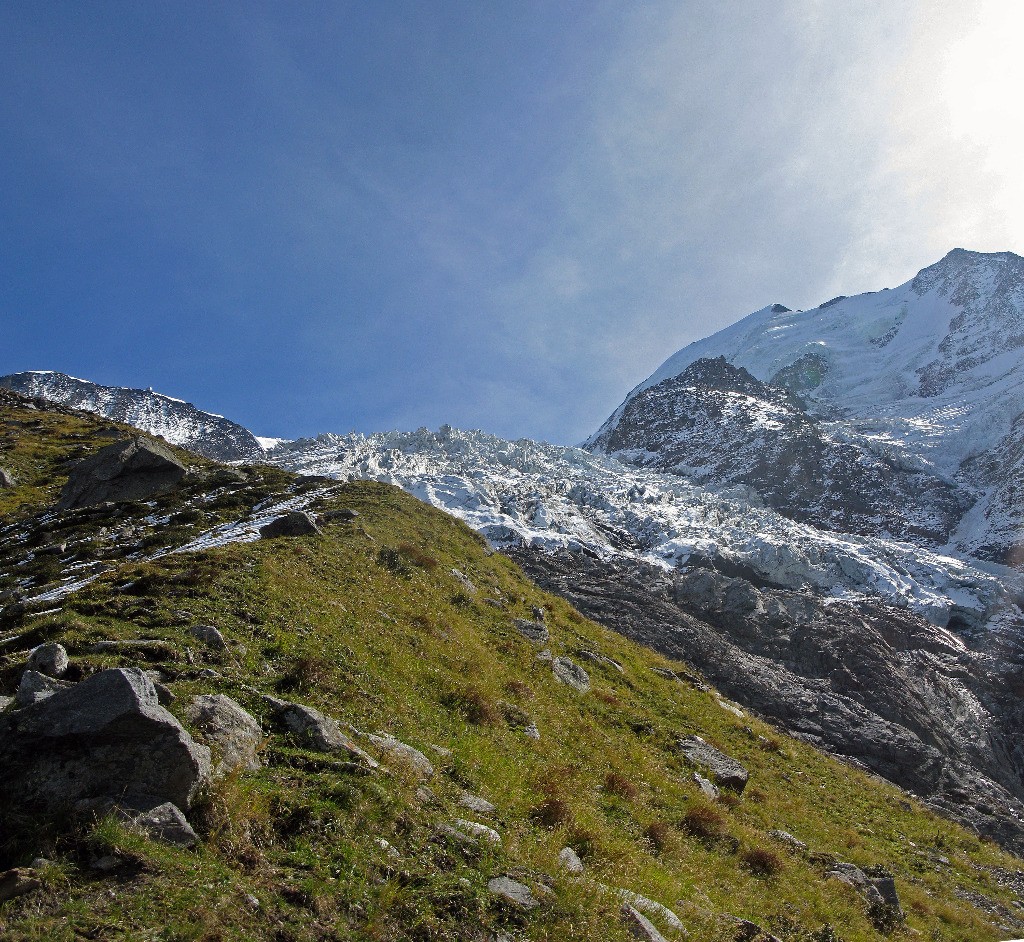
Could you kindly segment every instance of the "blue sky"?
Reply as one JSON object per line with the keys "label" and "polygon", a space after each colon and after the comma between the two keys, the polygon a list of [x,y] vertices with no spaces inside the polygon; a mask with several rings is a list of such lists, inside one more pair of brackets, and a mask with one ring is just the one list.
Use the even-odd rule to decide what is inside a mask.
{"label": "blue sky", "polygon": [[449,424],[558,442],[580,441],[671,352],[769,302],[810,307],[831,296],[896,285],[953,247],[1021,251],[1024,226],[1017,58],[1008,38],[1020,34],[1013,0],[942,3],[791,0],[774,4],[547,2],[42,3],[9,0],[0,7],[0,372],[51,368],[111,385],[150,386],[241,422],[260,434],[286,436]]}

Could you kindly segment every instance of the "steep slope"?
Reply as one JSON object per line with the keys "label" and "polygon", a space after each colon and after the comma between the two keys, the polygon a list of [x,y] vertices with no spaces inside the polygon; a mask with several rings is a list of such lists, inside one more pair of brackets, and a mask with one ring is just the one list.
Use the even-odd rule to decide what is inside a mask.
{"label": "steep slope", "polygon": [[127,424],[164,438],[169,442],[216,460],[229,461],[235,460],[248,461],[259,460],[265,450],[250,431],[224,417],[201,411],[191,404],[148,390],[104,386],[55,372],[32,371],[0,376],[0,385],[24,395],[103,415],[109,419]]}
{"label": "steep slope", "polygon": [[[644,425],[642,402],[663,382],[678,377],[699,360],[721,358],[764,383],[774,383],[797,395],[830,436],[860,449],[868,462],[875,456],[909,475],[898,490],[912,491],[925,479],[929,490],[942,497],[934,523],[956,547],[1004,561],[1012,556],[1016,542],[1012,533],[1023,521],[1024,508],[1003,506],[990,498],[1008,485],[1013,473],[999,459],[1011,448],[1012,424],[1024,410],[1024,259],[1011,253],[982,254],[957,249],[898,288],[847,298],[837,298],[809,311],[792,311],[778,304],[762,309],[724,330],[677,353],[634,390],[587,445],[605,451],[626,414],[633,426]],[[900,494],[886,489],[865,498],[874,504],[881,526],[904,510],[913,516],[917,508],[900,502]],[[681,470],[702,464],[700,442],[687,457],[682,435],[673,461],[648,456],[646,464]],[[968,506],[980,500],[955,531],[946,527],[946,515],[958,503]],[[657,423],[665,408],[656,395],[650,421]],[[757,448],[758,431],[744,437],[748,448]],[[844,480],[831,481],[825,473],[826,487],[840,489]],[[786,465],[799,472],[799,454]],[[979,480],[976,469],[984,468],[987,476]],[[815,520],[829,526],[827,515]]]}
{"label": "steep slope", "polygon": [[[191,849],[163,843],[101,812],[57,817],[15,814],[20,794],[3,790],[2,864],[25,868],[0,882],[24,893],[0,903],[0,935],[12,940],[100,937],[183,939],[628,939],[638,923],[622,906],[643,910],[665,936],[725,940],[770,938],[739,916],[788,941],[881,940],[902,921],[874,887],[897,890],[907,929],[937,940],[994,940],[1021,929],[1021,862],[926,811],[895,789],[785,736],[706,689],[688,666],[667,661],[594,624],[527,581],[517,567],[457,521],[385,484],[300,478],[271,467],[227,468],[178,452],[188,471],[178,489],[147,501],[54,511],[69,466],[109,443],[98,420],[0,395],[0,462],[18,482],[0,491],[1,573],[10,594],[1,613],[0,692],[14,693],[30,650],[43,641],[64,643],[71,657],[66,684],[137,664],[158,672],[174,715],[202,739],[191,712],[193,697],[228,696],[250,711],[264,731],[257,764],[216,779],[187,812],[199,835]],[[335,717],[379,766],[348,752],[333,754],[274,721],[281,701],[307,704]],[[679,741],[696,733],[748,768],[749,785],[709,798]],[[292,538],[256,539],[255,523],[298,505],[318,516],[323,532]],[[558,867],[566,845],[583,859],[580,875]],[[528,891],[519,905],[500,895],[515,884]],[[589,689],[558,680],[588,672]],[[218,627],[224,644],[212,645],[204,625]]]}

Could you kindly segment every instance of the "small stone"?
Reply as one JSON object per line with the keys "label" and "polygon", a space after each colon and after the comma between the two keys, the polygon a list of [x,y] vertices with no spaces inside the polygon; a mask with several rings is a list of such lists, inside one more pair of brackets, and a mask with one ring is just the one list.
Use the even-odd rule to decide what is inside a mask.
{"label": "small stone", "polygon": [[532,722],[523,727],[523,733],[530,739],[539,741],[542,738],[537,725]]}
{"label": "small stone", "polygon": [[720,791],[716,785],[708,779],[698,773],[694,772],[693,779],[704,794],[711,799],[716,800],[720,797]]}
{"label": "small stone", "polygon": [[0,696],[0,712],[3,712],[10,704],[15,702],[15,698],[6,696]]}
{"label": "small stone", "polygon": [[21,867],[8,870],[0,874],[0,902],[35,891],[41,887],[42,883],[36,878],[34,869]]}
{"label": "small stone", "polygon": [[589,692],[590,686],[590,679],[586,671],[567,658],[560,657],[554,659],[552,663],[552,670],[556,679],[581,693]]}
{"label": "small stone", "polygon": [[778,829],[772,829],[767,832],[769,837],[798,851],[807,851],[807,844],[803,842],[788,832]]}
{"label": "small stone", "polygon": [[224,650],[228,647],[224,637],[218,628],[212,625],[194,625],[191,630],[192,635],[208,647],[215,650]]}
{"label": "small stone", "polygon": [[264,539],[270,539],[280,537],[293,537],[317,534],[321,532],[309,515],[301,511],[292,511],[259,528],[260,536]]}
{"label": "small stone", "polygon": [[486,825],[464,819],[455,819],[455,825],[456,829],[467,835],[472,837],[477,840],[483,840],[495,846],[500,846],[502,842],[501,838],[498,832]]}
{"label": "small stone", "polygon": [[472,596],[476,594],[477,590],[474,584],[464,573],[457,569],[453,568],[451,573],[467,594]]}
{"label": "small stone", "polygon": [[479,814],[494,814],[497,810],[495,806],[484,798],[475,795],[467,791],[463,791],[459,799],[459,804],[465,808]]}
{"label": "small stone", "polygon": [[130,817],[131,825],[155,840],[181,847],[191,847],[199,840],[197,835],[179,808],[172,803],[166,802]]}
{"label": "small stone", "polygon": [[576,852],[573,848],[566,846],[559,852],[558,859],[559,866],[564,870],[571,874],[577,875],[584,873],[584,865]]}
{"label": "small stone", "polygon": [[370,734],[367,739],[382,751],[385,759],[396,760],[405,765],[421,778],[428,779],[434,776],[434,767],[423,753],[411,746],[389,735],[379,736]]}
{"label": "small stone", "polygon": [[69,667],[69,661],[66,649],[60,643],[46,643],[34,648],[30,653],[27,664],[28,669],[53,677],[62,677]]}
{"label": "small stone", "polygon": [[34,670],[26,670],[22,675],[15,698],[19,706],[25,707],[48,698],[63,690],[69,689],[72,685],[68,683],[54,679]]}
{"label": "small stone", "polygon": [[42,857],[38,857],[33,859],[30,865],[31,869],[36,870],[42,870],[53,865],[53,861]]}
{"label": "small stone", "polygon": [[516,618],[513,622],[513,626],[519,634],[534,644],[541,645],[546,644],[550,637],[550,633],[547,627],[544,623],[537,621],[532,621]]}
{"label": "small stone", "polygon": [[742,793],[749,778],[749,773],[740,763],[726,755],[697,736],[680,737],[679,749],[690,762],[707,768],[712,774],[715,783],[720,787],[727,787]]}
{"label": "small stone", "polygon": [[632,906],[624,904],[620,911],[623,923],[633,936],[646,942],[668,942],[665,938],[649,920]]}
{"label": "small stone", "polygon": [[16,480],[12,474],[7,469],[0,467],[0,488],[7,488],[14,487],[16,483]]}
{"label": "small stone", "polygon": [[540,906],[539,902],[534,896],[529,887],[507,876],[499,876],[488,881],[488,889],[492,894],[517,907],[525,909],[532,909]]}

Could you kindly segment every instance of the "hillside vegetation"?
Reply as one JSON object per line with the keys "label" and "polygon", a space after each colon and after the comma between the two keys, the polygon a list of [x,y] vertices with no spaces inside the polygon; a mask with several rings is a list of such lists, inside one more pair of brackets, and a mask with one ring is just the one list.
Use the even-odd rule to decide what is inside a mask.
{"label": "hillside vegetation", "polygon": [[[583,618],[564,601],[540,591],[465,525],[386,484],[303,478],[261,465],[233,471],[179,451],[189,471],[178,490],[152,500],[53,513],[68,466],[111,442],[100,419],[5,397],[0,403],[0,462],[17,481],[0,496],[0,693],[13,696],[32,647],[53,640],[68,648],[72,680],[120,665],[157,669],[175,698],[168,708],[188,726],[186,708],[195,694],[225,693],[258,719],[265,733],[260,768],[218,777],[187,813],[201,840],[189,849],[162,844],[109,816],[81,813],[46,819],[18,812],[15,796],[7,795],[0,827],[0,868],[36,866],[38,888],[0,904],[0,936],[5,940],[632,939],[621,912],[626,889],[675,912],[683,929],[649,906],[645,912],[666,938],[825,940],[911,939],[994,940],[1007,937],[1019,911],[1020,861],[931,813],[898,789],[829,758],[725,702],[684,664],[672,663]],[[381,764],[375,770],[279,731],[268,696],[312,706],[333,718]],[[219,527],[227,540],[267,508],[290,501],[323,520],[321,534],[235,542],[173,553]],[[679,747],[679,737],[699,735],[750,772],[746,789],[708,797]],[[877,877],[893,875],[903,912],[872,905],[852,887],[826,874],[846,861]],[[390,735],[426,755],[435,770],[430,776],[364,734]],[[569,658],[590,676],[583,693],[556,678],[552,659]],[[488,884],[504,875],[529,889],[536,906],[515,905]],[[515,618],[536,623],[540,615],[551,637],[540,646],[516,629]],[[214,624],[228,641],[223,650],[201,644],[191,629]],[[573,848],[585,869],[574,875],[558,864],[563,847]],[[96,641],[147,640],[149,645],[94,651]],[[344,508],[359,516],[325,521],[323,513]],[[70,577],[85,585],[65,595],[55,590]],[[788,831],[806,850],[769,833]],[[466,821],[486,825],[501,838],[467,827]]]}

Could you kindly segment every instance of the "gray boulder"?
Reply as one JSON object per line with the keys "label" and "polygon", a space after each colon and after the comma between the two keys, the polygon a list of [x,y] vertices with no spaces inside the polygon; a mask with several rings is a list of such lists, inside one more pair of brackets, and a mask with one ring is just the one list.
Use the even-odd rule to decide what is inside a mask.
{"label": "gray boulder", "polygon": [[236,769],[255,770],[262,766],[257,751],[263,739],[263,732],[257,720],[236,702],[223,694],[195,696],[186,713],[187,720],[202,733],[203,737],[220,757],[216,770],[219,775]]}
{"label": "gray boulder", "polygon": [[355,519],[359,516],[358,512],[348,508],[343,508],[326,511],[320,516],[320,521],[326,523],[330,523],[339,521],[344,522],[349,522]]}
{"label": "gray boulder", "polygon": [[450,571],[456,580],[469,595],[475,595],[477,590],[474,584],[467,575],[457,569],[454,568]]}
{"label": "gray boulder", "polygon": [[267,539],[279,537],[294,537],[321,533],[321,531],[309,515],[301,511],[292,511],[279,517],[260,528],[261,538]]}
{"label": "gray boulder", "polygon": [[590,687],[590,679],[586,671],[568,658],[559,657],[552,660],[552,670],[556,679],[582,693],[589,691]]}
{"label": "gray boulder", "polygon": [[16,483],[14,476],[9,471],[4,468],[0,467],[0,489],[5,488],[13,487]]}
{"label": "gray boulder", "polygon": [[573,875],[578,875],[584,873],[584,866],[580,858],[576,852],[572,847],[566,846],[559,852],[558,861],[560,868]]}
{"label": "gray boulder", "polygon": [[62,690],[68,689],[71,685],[33,670],[26,670],[22,675],[15,698],[19,706],[24,707],[41,701]]}
{"label": "gray boulder", "polygon": [[481,797],[473,794],[467,791],[463,791],[458,800],[458,803],[465,808],[479,814],[494,814],[497,809],[492,803]]}
{"label": "gray boulder", "polygon": [[209,780],[211,769],[209,748],[197,744],[172,714],[159,705],[153,683],[137,668],[122,668],[103,671],[22,709],[0,715],[0,768],[4,769],[5,785],[0,803],[17,801],[19,805],[32,804],[52,810],[85,804],[106,798],[148,803],[149,808],[168,800],[181,808],[187,807]]}
{"label": "gray boulder", "polygon": [[538,621],[532,621],[517,618],[513,620],[513,625],[516,631],[532,643],[539,645],[543,645],[549,640],[550,636],[549,630],[546,625]]}
{"label": "gray boulder", "polygon": [[742,792],[748,781],[749,773],[740,763],[715,748],[696,735],[679,739],[679,749],[689,761],[710,771],[715,783],[719,786]]}
{"label": "gray boulder", "polygon": [[225,650],[227,646],[224,636],[219,629],[212,625],[204,625],[194,625],[191,630],[192,635],[208,647],[214,650]]}
{"label": "gray boulder", "polygon": [[183,847],[190,847],[198,841],[198,836],[179,808],[171,802],[164,802],[150,809],[140,812],[133,812],[122,808],[121,815],[133,828],[142,832],[153,839],[165,843]]}
{"label": "gray boulder", "polygon": [[167,448],[147,439],[137,438],[113,443],[73,467],[56,508],[63,510],[89,506],[106,502],[145,500],[174,489],[185,475],[185,468]]}
{"label": "gray boulder", "polygon": [[506,902],[523,909],[533,909],[539,906],[539,902],[527,886],[507,876],[501,876],[491,879],[488,883],[488,890],[494,895]]}
{"label": "gray boulder", "polygon": [[62,677],[69,665],[69,661],[66,649],[58,643],[47,643],[38,646],[31,651],[27,663],[28,669],[53,677]]}
{"label": "gray boulder", "polygon": [[406,766],[421,778],[428,779],[433,777],[435,771],[433,765],[423,753],[411,746],[389,735],[382,736],[370,735],[367,739],[380,749],[385,760],[395,761]]}
{"label": "gray boulder", "polygon": [[274,708],[277,720],[284,729],[291,733],[303,744],[317,751],[328,753],[346,753],[371,768],[377,768],[379,764],[342,731],[338,723],[332,718],[311,707],[271,697],[265,697],[266,701]]}
{"label": "gray boulder", "polygon": [[647,942],[668,942],[665,938],[651,922],[645,916],[632,906],[625,904],[621,907],[620,913],[624,924],[632,936]]}

